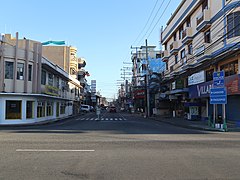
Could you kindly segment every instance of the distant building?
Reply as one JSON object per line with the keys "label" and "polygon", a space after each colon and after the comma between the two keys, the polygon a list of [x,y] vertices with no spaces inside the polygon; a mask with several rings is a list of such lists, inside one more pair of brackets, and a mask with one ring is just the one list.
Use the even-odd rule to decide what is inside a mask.
{"label": "distant building", "polygon": [[0,54],[0,106],[1,104],[0,113],[0,124],[25,124],[38,122],[48,120],[54,120],[72,115],[78,113],[79,109],[80,92],[81,86],[79,81],[68,74],[64,69],[42,56],[42,46],[40,42],[24,39],[18,40],[18,33],[15,39],[7,35],[1,37]]}

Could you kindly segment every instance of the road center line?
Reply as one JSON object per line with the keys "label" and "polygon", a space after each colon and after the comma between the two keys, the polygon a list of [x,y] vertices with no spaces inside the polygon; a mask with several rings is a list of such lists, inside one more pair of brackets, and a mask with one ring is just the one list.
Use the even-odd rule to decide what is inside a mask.
{"label": "road center line", "polygon": [[93,152],[96,150],[74,150],[60,149],[59,150],[53,149],[16,149],[16,152]]}

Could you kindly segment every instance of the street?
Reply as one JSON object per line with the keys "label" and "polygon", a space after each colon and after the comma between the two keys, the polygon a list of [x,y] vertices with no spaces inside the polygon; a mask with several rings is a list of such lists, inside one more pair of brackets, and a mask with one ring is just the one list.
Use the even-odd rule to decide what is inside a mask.
{"label": "street", "polygon": [[24,127],[0,127],[0,179],[16,179],[20,180],[37,179],[124,179],[219,179],[239,179],[240,175],[239,169],[240,165],[240,133],[228,132],[224,133],[218,132],[211,132],[188,129],[181,128],[149,119],[146,119],[138,115],[134,115],[123,113],[113,113],[103,112],[99,119],[94,113],[90,113],[76,117],[71,118],[50,124]]}

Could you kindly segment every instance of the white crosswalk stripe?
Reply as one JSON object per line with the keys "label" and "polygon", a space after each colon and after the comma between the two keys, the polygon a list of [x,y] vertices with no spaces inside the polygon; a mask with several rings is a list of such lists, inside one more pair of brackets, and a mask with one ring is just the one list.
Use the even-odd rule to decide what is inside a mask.
{"label": "white crosswalk stripe", "polygon": [[124,118],[105,118],[103,117],[99,119],[95,117],[96,118],[79,118],[75,120],[82,121],[99,121],[97,120],[102,121],[126,121],[126,119]]}

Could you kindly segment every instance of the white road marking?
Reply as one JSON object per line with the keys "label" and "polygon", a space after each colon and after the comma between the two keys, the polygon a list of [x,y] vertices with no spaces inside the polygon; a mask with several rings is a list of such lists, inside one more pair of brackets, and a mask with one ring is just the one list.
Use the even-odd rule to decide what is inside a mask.
{"label": "white road marking", "polygon": [[108,118],[105,119],[108,121]]}
{"label": "white road marking", "polygon": [[110,118],[111,122],[113,119],[114,118]]}
{"label": "white road marking", "polygon": [[120,121],[122,121],[122,118],[119,118]]}
{"label": "white road marking", "polygon": [[104,120],[104,118],[100,119],[103,120]]}
{"label": "white road marking", "polygon": [[98,118],[95,118],[95,120],[98,120]]}
{"label": "white road marking", "polygon": [[59,150],[53,149],[16,149],[16,152],[93,152],[96,150],[74,150],[60,149]]}
{"label": "white road marking", "polygon": [[90,119],[91,121],[95,119],[93,118]]}
{"label": "white road marking", "polygon": [[86,120],[89,120],[89,118],[86,118]]}
{"label": "white road marking", "polygon": [[115,118],[116,121],[119,119]]}

